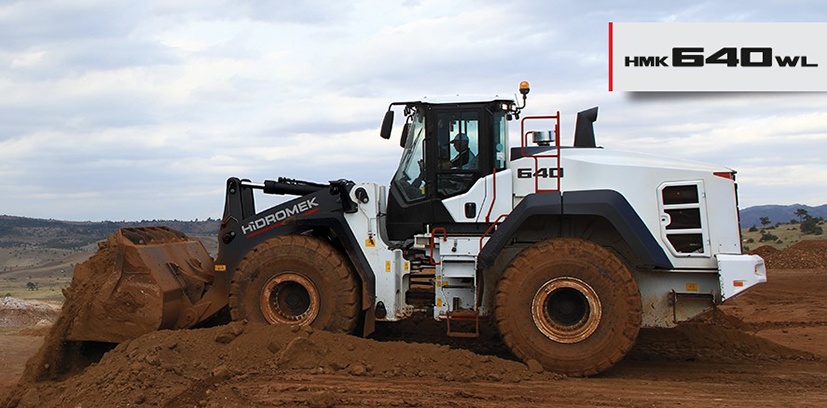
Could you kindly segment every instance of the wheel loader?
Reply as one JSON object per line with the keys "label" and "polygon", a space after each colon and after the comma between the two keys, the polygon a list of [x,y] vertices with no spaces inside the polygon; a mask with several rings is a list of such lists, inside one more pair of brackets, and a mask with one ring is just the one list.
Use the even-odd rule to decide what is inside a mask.
{"label": "wheel loader", "polygon": [[[524,81],[514,98],[419,100],[390,103],[379,132],[385,140],[392,136],[396,111],[405,115],[400,138],[401,158],[388,186],[341,179],[322,184],[286,178],[257,182],[234,177],[228,179],[215,260],[198,241],[166,227],[118,229],[105,246],[114,256],[106,267],[75,279],[90,282],[95,300],[79,305],[69,327],[67,340],[121,342],[155,330],[190,328],[227,309],[232,319],[271,324],[309,325],[319,329],[368,336],[378,322],[396,322],[424,312],[445,323],[447,336],[478,337],[481,319],[493,319],[505,343],[518,358],[567,375],[594,375],[619,362],[634,344],[641,327],[670,327],[702,314],[767,278],[762,258],[741,253],[735,171],[721,166],[603,148],[595,144],[596,107],[577,113],[573,144],[561,146],[560,113],[524,117],[529,85]],[[294,197],[265,210],[255,207],[261,193]],[[519,121],[520,134],[509,139],[510,121]]]}

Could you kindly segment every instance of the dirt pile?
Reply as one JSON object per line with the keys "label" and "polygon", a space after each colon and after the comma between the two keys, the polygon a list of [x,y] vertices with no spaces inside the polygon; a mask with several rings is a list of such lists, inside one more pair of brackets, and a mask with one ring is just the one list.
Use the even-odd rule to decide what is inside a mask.
{"label": "dirt pile", "polygon": [[342,375],[358,377],[395,378],[437,378],[449,381],[474,381],[515,382],[534,379],[555,379],[559,377],[529,365],[438,345],[395,342],[383,342],[314,330],[308,327],[269,326],[236,322],[228,325],[206,329],[155,332],[121,344],[103,356],[100,362],[87,368],[83,373],[58,383],[23,381],[6,403],[12,406],[124,406],[128,404],[140,404],[148,406],[178,406],[184,404],[198,405],[207,400],[210,390],[225,382],[242,383],[251,377],[272,378],[300,373],[315,375]]}
{"label": "dirt pile", "polygon": [[766,259],[774,254],[779,251],[778,249],[769,245],[763,245],[746,252],[750,254],[758,255],[766,260]]}
{"label": "dirt pile", "polygon": [[740,324],[738,318],[724,318],[725,322],[721,322],[717,325],[687,323],[671,329],[642,329],[637,345],[626,358],[631,360],[684,361],[700,361],[722,363],[730,363],[747,360],[819,360],[818,356],[804,351],[788,348],[757,336],[749,334],[734,327]]}
{"label": "dirt pile", "polygon": [[782,250],[778,250],[768,246],[762,246],[748,252],[761,256],[765,261],[768,268],[775,269],[806,269],[827,268],[827,240],[820,241],[802,241]]}
{"label": "dirt pile", "polygon": [[[492,405],[505,400],[516,383],[548,385],[562,377],[543,371],[536,362],[515,362],[496,338],[496,330],[485,326],[484,337],[468,343],[444,337],[444,325],[427,318],[390,326],[379,325],[376,335],[381,341],[319,331],[307,327],[269,326],[240,322],[204,329],[153,332],[119,345],[65,341],[72,321],[82,310],[81,306],[93,301],[101,282],[106,276],[96,272],[108,270],[117,257],[114,250],[104,243],[98,254],[76,267],[76,276],[66,294],[66,304],[37,354],[28,362],[19,384],[5,397],[0,396],[0,407],[127,406],[256,406],[261,401],[289,406],[390,406],[427,406],[464,398],[469,406],[478,406],[479,400],[473,400],[477,387],[492,390]],[[735,316],[758,315],[767,320],[767,309],[753,309],[746,299],[740,299],[747,306],[731,306],[732,316],[719,309],[718,325],[686,324],[673,329],[643,329],[625,364],[659,365],[704,363],[715,368],[724,363],[741,368],[773,361],[778,365],[796,361],[821,361],[814,354],[789,348],[749,333],[754,327]],[[823,256],[827,243],[801,243],[782,251],[757,248],[766,259],[778,262],[805,250],[808,257]],[[807,295],[798,285],[793,289],[781,286],[764,300],[758,287],[754,294],[763,308],[774,299],[786,299],[800,308]],[[394,394],[377,399],[376,395],[389,393],[385,385],[394,384],[417,398],[407,400]],[[820,291],[814,291],[808,309],[817,309],[822,299]],[[432,341],[437,335],[448,343],[440,345],[397,341]],[[818,282],[819,276],[808,270],[807,288]],[[347,393],[356,384],[365,392],[356,396]],[[825,320],[816,316],[807,320],[812,325]],[[440,396],[434,393],[435,382],[443,386]],[[788,279],[791,284],[802,285],[803,279]],[[792,314],[783,309],[781,315],[788,320]],[[477,353],[459,347],[471,348]]]}
{"label": "dirt pile", "polygon": [[73,279],[69,288],[64,291],[65,300],[61,312],[54,323],[37,354],[27,362],[22,380],[27,382],[49,380],[54,380],[79,371],[101,356],[99,352],[89,352],[85,344],[66,341],[67,334],[75,317],[80,313],[84,306],[93,302],[102,281],[106,279],[106,275],[96,272],[109,269],[117,257],[114,248],[104,241],[95,256],[76,266]]}
{"label": "dirt pile", "polygon": [[[442,345],[396,342],[383,342],[314,330],[308,327],[269,326],[236,322],[228,325],[205,329],[155,332],[119,345],[81,373],[62,381],[20,382],[3,406],[33,407],[87,406],[228,406],[255,405],[232,392],[265,381],[277,386],[283,381],[294,383],[302,377],[309,388],[315,381],[328,382],[337,377],[345,387],[348,381],[381,383],[387,380],[416,382],[437,380],[458,384],[473,382],[506,384],[537,380],[544,381],[561,379],[534,366]],[[636,347],[626,359],[633,361],[688,361],[742,364],[746,361],[817,360],[813,354],[784,347],[733,328],[689,323],[674,329],[643,329]],[[288,405],[331,406],[341,403],[335,393],[322,395],[290,390],[305,399],[288,401]]]}
{"label": "dirt pile", "polygon": [[33,300],[25,300],[9,297],[0,298],[0,327],[26,327],[40,325],[49,325],[55,320],[60,312],[60,306],[45,302]]}

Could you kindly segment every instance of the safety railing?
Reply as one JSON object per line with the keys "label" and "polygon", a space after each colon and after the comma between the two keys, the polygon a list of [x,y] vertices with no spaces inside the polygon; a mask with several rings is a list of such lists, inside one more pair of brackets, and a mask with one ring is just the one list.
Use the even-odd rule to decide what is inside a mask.
{"label": "safety railing", "polygon": [[[560,191],[561,186],[560,179],[562,175],[560,156],[560,113],[558,110],[555,115],[533,116],[526,116],[522,118],[520,123],[521,143],[521,153],[522,157],[529,157],[533,158],[533,169],[532,176],[534,180],[534,187],[535,193],[550,192]],[[527,133],[525,123],[528,121],[553,121],[554,125],[553,145],[552,149],[539,152],[531,153],[528,144],[529,131]],[[540,188],[540,178],[544,179],[555,178],[555,188]],[[552,159],[553,166],[541,165],[541,159]]]}

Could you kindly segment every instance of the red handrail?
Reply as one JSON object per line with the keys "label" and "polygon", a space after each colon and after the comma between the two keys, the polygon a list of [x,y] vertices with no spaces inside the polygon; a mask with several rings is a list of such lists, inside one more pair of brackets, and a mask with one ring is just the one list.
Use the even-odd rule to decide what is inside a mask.
{"label": "red handrail", "polygon": [[430,239],[430,249],[429,260],[432,265],[437,265],[442,262],[437,262],[433,259],[434,247],[434,236],[437,231],[442,231],[443,238],[443,242],[447,241],[447,230],[442,227],[436,227],[432,229]]}
{"label": "red handrail", "polygon": [[[558,110],[555,115],[531,116],[526,116],[522,118],[520,123],[521,141],[521,153],[523,157],[532,157],[534,160],[534,169],[533,173],[535,193],[560,191],[561,164],[560,161],[560,113]],[[554,131],[555,133],[554,138],[555,148],[552,153],[526,154],[526,148],[528,143],[525,128],[525,120],[555,120]],[[556,159],[556,172],[555,176],[556,182],[556,189],[540,189],[538,174],[540,158],[552,158]]]}
{"label": "red handrail", "polygon": [[500,223],[502,219],[506,218],[507,214],[502,214],[498,216],[498,217],[486,230],[482,235],[480,238],[479,243],[479,248],[481,252],[483,245],[483,239]]}
{"label": "red handrail", "polygon": [[485,218],[485,222],[487,223],[489,222],[491,213],[493,209],[493,207],[497,197],[496,180],[496,168],[495,166],[492,170],[492,174],[493,192],[492,200]]}

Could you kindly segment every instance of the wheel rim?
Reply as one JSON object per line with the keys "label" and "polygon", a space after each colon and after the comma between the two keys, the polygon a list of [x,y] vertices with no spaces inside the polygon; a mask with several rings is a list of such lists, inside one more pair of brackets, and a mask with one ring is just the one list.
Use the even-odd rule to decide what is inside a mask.
{"label": "wheel rim", "polygon": [[561,343],[575,343],[585,340],[597,329],[601,318],[601,306],[599,298],[593,288],[582,280],[571,277],[560,277],[548,281],[535,293],[532,303],[532,318],[535,325],[545,336],[554,341]]}
{"label": "wheel rim", "polygon": [[316,286],[306,277],[298,273],[288,272],[270,278],[262,289],[260,299],[261,310],[266,320],[271,324],[278,324],[276,323],[307,325],[313,322],[319,313],[319,295]]}

